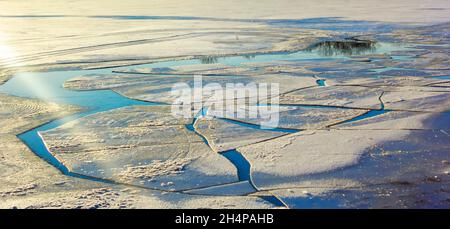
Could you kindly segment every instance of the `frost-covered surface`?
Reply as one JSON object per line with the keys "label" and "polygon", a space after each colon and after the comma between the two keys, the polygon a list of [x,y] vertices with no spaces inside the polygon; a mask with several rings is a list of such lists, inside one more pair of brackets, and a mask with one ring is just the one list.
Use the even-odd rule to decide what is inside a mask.
{"label": "frost-covered surface", "polygon": [[65,106],[52,103],[47,103],[40,101],[5,95],[0,93],[0,134],[19,134],[25,131],[31,127],[36,126],[42,123],[50,121],[58,117],[63,117],[80,110],[79,108],[71,106]]}
{"label": "frost-covered surface", "polygon": [[270,191],[277,195],[289,206],[293,208],[427,208],[448,208],[448,198],[449,180],[448,171],[450,167],[448,163],[449,158],[448,132],[436,130],[412,130],[407,137],[399,141],[391,140],[370,147],[365,154],[356,165],[340,169],[330,173],[323,173],[304,176],[298,185],[284,189],[274,189]]}
{"label": "frost-covered surface", "polygon": [[171,115],[169,106],[160,107],[156,106],[148,107],[129,107],[96,114],[82,118],[41,134],[50,151],[58,157],[73,172],[81,174],[155,189],[168,190],[180,190],[198,188],[237,181],[236,171],[232,164],[204,144],[201,138],[187,129],[186,125],[192,121],[188,119],[177,119]]}
{"label": "frost-covered surface", "polygon": [[[408,111],[392,111],[367,119],[347,123],[339,124],[332,127],[338,129],[378,129],[395,130],[404,129],[408,130],[421,129],[433,129],[433,127],[430,127],[426,122],[433,119],[437,116],[441,116],[441,120],[445,120],[446,118],[450,118],[449,114],[445,113],[423,113]],[[446,126],[441,126],[437,128],[445,129],[449,128]]]}
{"label": "frost-covered surface", "polygon": [[201,189],[190,190],[186,191],[186,193],[202,195],[206,195],[227,196],[233,196],[246,195],[251,194],[256,192],[255,188],[251,185],[249,181],[240,181],[242,182],[230,183],[232,184],[227,184],[216,186],[209,187]]}
{"label": "frost-covered surface", "polygon": [[[201,75],[201,73],[195,72],[184,75],[167,75],[162,76],[157,74],[156,76],[150,75],[130,75],[126,74],[104,75],[86,75],[73,78],[67,81],[64,85],[66,88],[76,90],[88,90],[111,89],[125,96],[130,98],[152,102],[158,102],[172,104],[179,95],[171,91],[175,83],[185,83],[193,88],[195,79],[195,75]],[[215,83],[221,85],[224,89],[224,93],[228,93],[225,88],[226,83],[239,84],[246,85],[250,83],[268,83],[278,83],[279,87],[280,93],[286,93],[290,91],[302,88],[311,87],[317,85],[316,80],[312,75],[304,77],[298,77],[287,74],[265,74],[254,76],[245,76],[240,75],[232,76],[228,76],[222,71],[215,76],[202,76],[202,84],[207,85],[211,83]],[[204,100],[206,101],[209,97],[205,95]]]}
{"label": "frost-covered surface", "polygon": [[382,94],[382,90],[377,88],[371,88],[355,86],[331,86],[329,87],[323,87],[307,89],[294,92],[283,95],[280,98],[280,104],[307,104],[314,105],[312,104],[346,107],[357,108],[378,109],[382,108],[379,99]]}
{"label": "frost-covered surface", "polygon": [[258,142],[265,141],[282,136],[286,134],[280,131],[274,131],[260,130],[255,127],[239,125],[238,123],[233,123],[229,121],[221,119],[211,118],[213,119],[199,119],[196,124],[196,128],[199,133],[204,136],[213,149],[219,152],[235,149],[241,146],[253,144]]}
{"label": "frost-covered surface", "polygon": [[396,131],[392,130],[386,131],[360,130],[356,131],[342,130],[318,130],[316,131],[306,131],[279,138],[273,141],[261,143],[239,148],[237,149],[252,163],[252,175],[255,185],[263,190],[278,187],[290,187],[295,186],[297,181],[301,181],[301,175],[325,172],[347,166],[356,164],[367,147],[389,139],[400,139],[408,134],[408,131]]}
{"label": "frost-covered surface", "polygon": [[[260,130],[257,119],[237,119],[230,123],[216,117],[211,120],[199,119],[193,131],[185,127],[192,119],[175,119],[169,115],[168,108],[144,107],[122,108],[85,117],[41,134],[50,149],[73,172],[118,182],[114,184],[65,176],[30,151],[15,135],[56,118],[76,112],[77,108],[4,95],[0,96],[0,208],[278,208],[257,196],[277,196],[290,208],[318,207],[401,208],[448,208],[449,172],[449,123],[450,97],[449,80],[449,23],[408,29],[411,25],[446,22],[450,19],[448,1],[428,0],[426,9],[418,7],[420,1],[350,1],[349,5],[331,1],[293,1],[233,2],[205,1],[175,3],[169,1],[121,3],[108,1],[108,7],[100,7],[98,2],[76,0],[67,4],[42,1],[0,1],[0,7],[9,10],[1,16],[0,35],[0,84],[18,72],[31,71],[100,68],[122,66],[109,74],[82,73],[64,84],[65,89],[90,90],[111,89],[130,98],[149,101],[171,103],[174,99],[169,91],[175,82],[192,83],[192,75],[202,74],[205,82],[280,83],[281,103],[280,127],[302,130],[298,133]],[[351,36],[379,41],[378,52],[339,57],[322,56],[320,62],[305,57],[317,57],[316,53],[296,56],[292,54],[288,60],[254,57],[263,53],[293,51],[302,50],[321,40],[340,39]],[[251,181],[239,181],[235,165],[216,152],[237,148],[251,164]],[[152,68],[129,65],[195,59],[199,60],[187,64]],[[242,56],[251,61],[238,66],[220,62],[227,56]],[[326,86],[318,86],[317,79],[325,80]],[[384,108],[387,112],[369,116]],[[361,115],[361,120],[345,122]],[[403,25],[390,22],[409,22]]]}
{"label": "frost-covered surface", "polygon": [[[301,130],[306,129],[318,129],[325,128],[331,125],[339,123],[361,115],[369,111],[365,109],[347,109],[343,108],[323,107],[318,106],[314,107],[302,106],[288,106],[279,106],[279,118],[278,127],[280,128]],[[236,121],[240,121],[256,125],[261,125],[261,119],[248,117],[246,118],[236,119]]]}
{"label": "frost-covered surface", "polygon": [[53,194],[58,193],[62,196],[69,192],[98,188],[98,184],[89,181],[83,180],[72,179],[60,173],[47,163],[35,155],[15,136],[27,130],[56,118],[67,115],[80,110],[75,107],[51,104],[34,100],[2,95],[0,97],[1,104],[0,109],[1,130],[0,137],[0,183],[2,184],[0,188],[0,208],[24,207],[29,206],[28,200],[32,200],[36,202],[43,200],[35,196],[45,193],[48,195],[47,200],[54,198]]}

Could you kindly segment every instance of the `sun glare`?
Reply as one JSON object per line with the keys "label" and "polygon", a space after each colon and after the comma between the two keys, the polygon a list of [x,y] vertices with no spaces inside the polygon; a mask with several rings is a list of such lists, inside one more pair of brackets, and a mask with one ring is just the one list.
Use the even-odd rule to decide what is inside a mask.
{"label": "sun glare", "polygon": [[0,59],[4,60],[4,61],[15,57],[15,55],[13,49],[6,45],[0,44]]}
{"label": "sun glare", "polygon": [[12,62],[14,58],[18,57],[17,56],[15,50],[10,46],[5,43],[6,39],[6,38],[1,32],[0,34],[0,62],[5,63],[5,65],[10,66],[17,66],[17,64],[15,64]]}

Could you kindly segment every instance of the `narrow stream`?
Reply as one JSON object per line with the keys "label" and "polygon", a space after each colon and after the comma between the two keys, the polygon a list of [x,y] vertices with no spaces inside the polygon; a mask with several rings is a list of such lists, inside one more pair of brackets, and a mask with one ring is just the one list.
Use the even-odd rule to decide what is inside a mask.
{"label": "narrow stream", "polygon": [[[251,186],[254,192],[258,191],[251,178],[251,166],[247,159],[239,152],[235,149],[224,151],[219,153],[230,161],[235,167],[237,172],[238,180],[241,181],[247,181]],[[204,107],[195,115],[191,124],[186,125],[186,128],[191,131],[198,135],[204,142],[207,145],[214,151],[213,147],[211,146],[206,137],[201,134],[196,128],[196,124],[199,119],[206,116],[208,113],[208,108]],[[280,200],[274,196],[259,196],[260,198],[269,202],[273,204],[278,207],[288,207]],[[257,125],[249,124],[255,129]],[[239,122],[240,125],[246,124]],[[233,121],[231,120],[225,119],[228,121]]]}
{"label": "narrow stream", "polygon": [[382,102],[382,97],[384,93],[384,91],[379,97],[380,105],[380,109],[374,109],[370,110],[367,112],[355,117],[333,125],[344,124],[345,124],[362,120],[375,117],[389,112],[392,110],[386,109],[385,110],[385,105],[383,101]]}

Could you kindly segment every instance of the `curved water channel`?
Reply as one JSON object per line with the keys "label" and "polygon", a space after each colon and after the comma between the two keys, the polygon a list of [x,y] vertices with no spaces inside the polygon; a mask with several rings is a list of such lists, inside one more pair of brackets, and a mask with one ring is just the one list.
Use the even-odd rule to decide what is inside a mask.
{"label": "curved water channel", "polygon": [[[152,106],[161,104],[130,99],[120,95],[110,90],[75,91],[63,88],[63,83],[67,80],[76,76],[92,74],[110,74],[115,71],[120,70],[120,67],[114,68],[87,70],[77,70],[29,73],[21,73],[15,74],[13,78],[0,87],[0,93],[4,93],[21,97],[39,99],[48,102],[76,105],[85,108],[82,112],[52,121],[18,135],[18,138],[24,142],[32,151],[62,172],[64,174],[81,178],[114,183],[114,181],[101,179],[78,174],[70,172],[68,168],[50,153],[39,133],[40,132],[50,130],[71,121],[90,115],[123,107],[138,105]],[[290,53],[279,53],[255,55],[250,58],[247,56],[240,56],[222,57],[214,58],[214,62],[234,66],[239,66],[246,63],[269,62],[286,60],[293,61],[309,60],[318,61],[330,60],[349,57],[344,55],[326,56],[314,51],[301,51]],[[236,166],[238,173],[238,177],[240,181],[249,181],[256,190],[256,187],[252,184],[250,170],[251,165],[240,153],[235,150],[225,151],[220,153]],[[149,68],[160,68],[176,66],[202,64],[205,60],[197,59],[186,60],[168,61],[149,64],[136,65],[132,67]],[[388,43],[380,43],[376,50],[371,50],[371,53],[389,53],[393,51],[404,50],[406,46],[395,45]],[[383,113],[385,111],[373,111],[362,115],[350,121],[359,120]],[[291,133],[296,132],[290,129],[275,129],[271,131],[278,131]],[[318,86],[326,86],[325,81],[318,79],[317,82]],[[195,132],[194,125],[187,125],[186,128]],[[277,200],[270,200],[270,196],[264,199],[273,202],[277,202]],[[258,126],[248,124],[248,126],[258,128]],[[245,123],[239,123],[245,125]]]}

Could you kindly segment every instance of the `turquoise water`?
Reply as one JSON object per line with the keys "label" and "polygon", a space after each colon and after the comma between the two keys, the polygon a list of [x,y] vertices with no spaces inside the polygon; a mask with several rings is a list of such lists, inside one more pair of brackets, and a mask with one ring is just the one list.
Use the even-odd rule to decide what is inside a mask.
{"label": "turquoise water", "polygon": [[195,127],[197,120],[207,115],[208,110],[207,108],[203,108],[195,115],[191,124],[187,124],[186,127],[189,131],[193,132],[200,137],[205,144],[212,149],[208,141],[205,136],[204,136],[197,131]]}
{"label": "turquoise water", "polygon": [[[60,72],[28,73],[21,73],[17,74],[10,80],[0,87],[0,93],[4,93],[21,97],[41,99],[48,102],[51,102],[76,105],[88,108],[92,110],[102,111],[124,106],[148,104],[144,102],[129,99],[118,94],[110,90],[80,91],[74,91],[63,88],[63,83],[67,80],[76,76],[93,73],[92,71],[64,71]],[[94,70],[95,73],[107,73],[110,71],[104,70]]]}
{"label": "turquoise water", "polygon": [[250,167],[251,169],[250,163],[244,158],[242,154],[237,151],[238,150],[232,149],[234,150],[230,150],[226,151],[220,153],[225,157],[237,167],[239,181],[250,181],[251,183],[251,172]]}
{"label": "turquoise water", "polygon": [[326,84],[326,80],[322,79],[318,79],[317,81],[316,79],[316,83],[319,84],[317,85],[323,87],[324,86],[328,86]]}
{"label": "turquoise water", "polygon": [[432,78],[444,80],[450,80],[450,76],[436,76],[432,77]]}
{"label": "turquoise water", "polygon": [[380,115],[385,114],[388,112],[391,112],[388,110],[383,109],[379,110],[371,110],[363,114],[353,118],[337,124],[345,124],[362,120],[375,117]]}
{"label": "turquoise water", "polygon": [[344,124],[358,121],[366,119],[375,117],[389,112],[391,111],[387,109],[385,109],[385,104],[381,101],[381,97],[380,100],[380,105],[381,105],[380,109],[376,110],[370,110],[367,112],[361,115],[355,117],[351,119],[350,119],[338,124]]}

